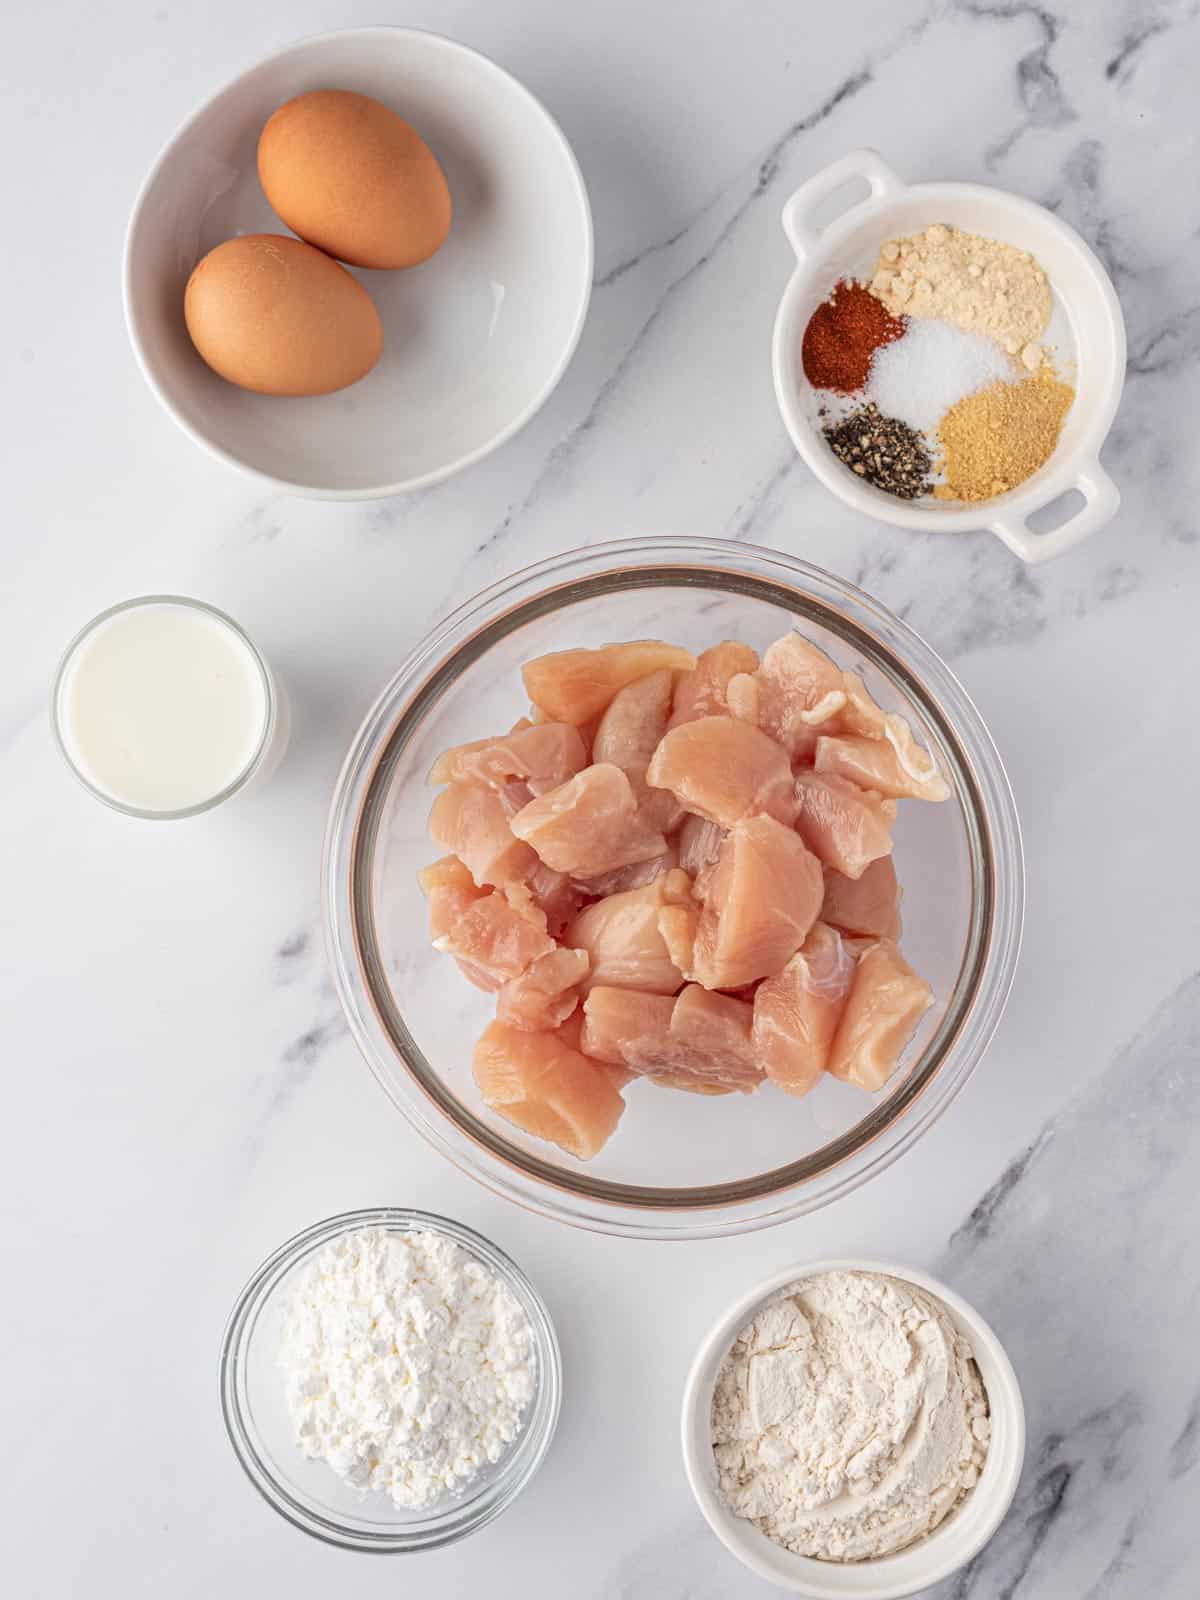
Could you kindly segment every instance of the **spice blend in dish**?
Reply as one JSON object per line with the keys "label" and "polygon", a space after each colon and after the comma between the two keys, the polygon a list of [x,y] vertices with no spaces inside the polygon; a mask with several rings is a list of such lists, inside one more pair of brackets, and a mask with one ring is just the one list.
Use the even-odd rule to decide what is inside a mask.
{"label": "spice blend in dish", "polygon": [[859,679],[795,631],[759,654],[741,641],[721,641],[699,655],[653,639],[557,653],[528,662],[522,671],[531,711],[509,730],[442,753],[429,780],[446,786],[433,804],[428,828],[443,857],[420,872],[435,948],[453,956],[466,978],[495,998],[496,1016],[476,1045],[472,1070],[485,1104],[512,1124],[582,1160],[595,1156],[616,1130],[635,1080],[706,1095],[755,1092],[766,1082],[801,1097],[827,1073],[872,1093],[887,1083],[934,995],[899,953],[899,886],[891,866],[892,828],[899,799],[944,800],[950,789],[906,722],[878,706]]}
{"label": "spice blend in dish", "polygon": [[971,1492],[984,1464],[991,1432],[986,1395],[969,1341],[957,1330],[943,1304],[915,1285],[872,1271],[829,1271],[796,1282],[770,1298],[739,1333],[717,1377],[712,1402],[712,1441],[721,1493],[734,1514],[752,1521],[768,1538],[797,1554],[833,1562],[867,1561],[902,1550],[930,1535]]}
{"label": "spice blend in dish", "polygon": [[521,1430],[524,1412],[535,1393],[536,1367],[528,1318],[510,1289],[488,1268],[451,1239],[433,1232],[400,1233],[369,1227],[335,1239],[321,1249],[298,1274],[286,1306],[279,1356],[288,1407],[303,1454],[325,1462],[352,1488],[384,1492],[400,1507],[423,1508],[468,1485],[487,1465],[497,1462]]}
{"label": "spice blend in dish", "polygon": [[1027,251],[935,222],[915,235],[884,241],[868,285],[843,279],[810,319],[802,339],[801,362],[807,380],[818,393],[822,433],[832,452],[865,482],[901,499],[983,501],[1018,486],[1050,458],[1075,392],[1055,374],[1044,341],[1054,302],[1046,273]]}

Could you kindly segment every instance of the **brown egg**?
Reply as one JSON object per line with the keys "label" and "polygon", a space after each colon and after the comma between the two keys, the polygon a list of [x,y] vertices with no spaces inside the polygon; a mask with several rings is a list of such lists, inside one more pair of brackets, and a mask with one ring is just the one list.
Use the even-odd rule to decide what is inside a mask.
{"label": "brown egg", "polygon": [[451,200],[442,169],[424,141],[400,116],[376,100],[350,91],[322,90],[299,96],[277,109],[266,124],[258,145],[258,173],[268,201],[288,227],[315,246],[355,266],[380,269],[411,267],[430,258],[444,242],[451,225]]}
{"label": "brown egg", "polygon": [[343,267],[312,246],[286,236],[255,234],[228,240],[209,252],[193,270],[185,291],[184,313],[188,331],[199,354],[215,372],[237,386],[260,393],[281,396],[311,396],[333,392],[356,382],[374,368],[383,347],[383,330],[371,296]]}

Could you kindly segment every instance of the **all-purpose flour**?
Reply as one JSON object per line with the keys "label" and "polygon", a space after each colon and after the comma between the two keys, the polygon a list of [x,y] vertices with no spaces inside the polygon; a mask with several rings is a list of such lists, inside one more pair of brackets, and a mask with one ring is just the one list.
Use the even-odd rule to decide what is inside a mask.
{"label": "all-purpose flour", "polygon": [[868,1559],[902,1549],[931,1532],[977,1482],[990,1435],[986,1398],[971,1350],[939,1303],[915,1286],[878,1273],[830,1272],[799,1281],[770,1299],[737,1338],[717,1378],[712,1409],[712,1436],[721,1489],[733,1512],[752,1521],[772,1540],[799,1554],[838,1562]]}
{"label": "all-purpose flour", "polygon": [[447,1237],[429,1232],[399,1234],[382,1229],[365,1229],[338,1238],[320,1250],[297,1277],[286,1309],[279,1360],[298,1443],[308,1457],[323,1460],[346,1482],[359,1488],[381,1490],[403,1507],[427,1507],[448,1492],[464,1487],[488,1463],[496,1462],[520,1430],[523,1411],[535,1391],[535,1363],[528,1319],[513,1294],[491,1271]]}

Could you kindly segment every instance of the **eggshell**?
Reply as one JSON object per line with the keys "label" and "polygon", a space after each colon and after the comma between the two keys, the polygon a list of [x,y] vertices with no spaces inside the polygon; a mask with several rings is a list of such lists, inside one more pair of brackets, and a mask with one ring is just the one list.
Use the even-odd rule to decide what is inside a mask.
{"label": "eggshell", "polygon": [[237,386],[260,393],[281,396],[311,396],[333,392],[356,382],[373,368],[383,348],[383,330],[371,296],[343,267],[312,246],[286,236],[254,234],[228,240],[209,252],[193,270],[185,291],[184,310],[188,331],[199,354],[215,372]]}
{"label": "eggshell", "polygon": [[428,146],[400,116],[376,100],[350,91],[320,90],[299,96],[276,109],[264,128],[258,145],[258,171],[266,198],[289,228],[313,245],[355,266],[382,269],[409,267],[429,259],[443,244],[451,226],[451,199],[443,172]]}

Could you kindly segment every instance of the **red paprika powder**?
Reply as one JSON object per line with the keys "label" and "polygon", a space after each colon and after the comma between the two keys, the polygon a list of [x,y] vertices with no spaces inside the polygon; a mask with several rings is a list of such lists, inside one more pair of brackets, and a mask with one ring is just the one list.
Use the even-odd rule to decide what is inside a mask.
{"label": "red paprika powder", "polygon": [[899,338],[905,331],[907,319],[894,317],[877,297],[863,285],[851,280],[841,280],[834,288],[830,296],[812,315],[804,333],[801,354],[804,373],[812,386],[849,394],[861,389],[866,383],[872,357],[876,349]]}

